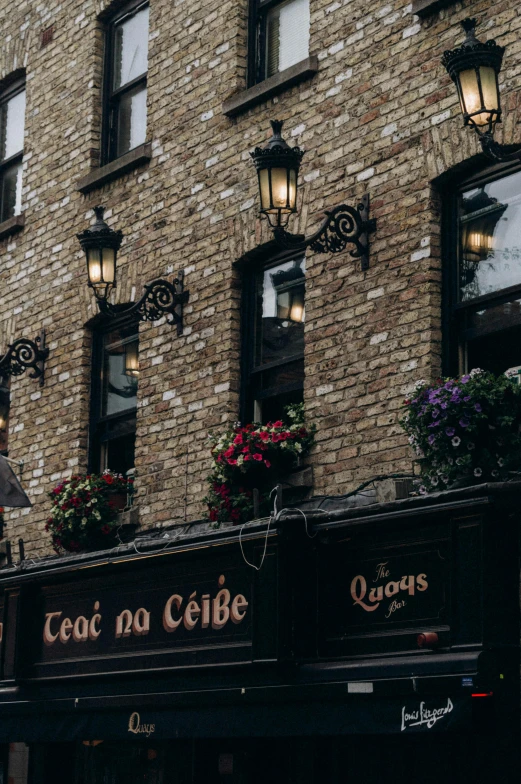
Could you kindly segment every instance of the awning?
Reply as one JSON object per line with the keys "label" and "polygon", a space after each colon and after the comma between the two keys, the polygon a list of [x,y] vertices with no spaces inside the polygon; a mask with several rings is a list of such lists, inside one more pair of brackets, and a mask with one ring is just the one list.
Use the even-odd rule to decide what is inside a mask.
{"label": "awning", "polygon": [[29,499],[23,490],[18,480],[10,466],[8,461],[4,456],[0,455],[0,506],[4,506],[10,508],[31,507],[32,505]]}
{"label": "awning", "polygon": [[415,733],[431,733],[471,730],[472,726],[472,700],[470,696],[448,696],[428,698],[375,698],[371,695],[349,696],[344,702],[313,702],[309,703],[232,705],[186,709],[153,710],[136,705],[126,710],[110,711],[80,711],[57,713],[42,712],[37,715],[7,715],[7,705],[0,712],[0,742],[43,742],[104,739],[137,741],[147,739],[300,736],[367,734],[395,734],[400,736]]}

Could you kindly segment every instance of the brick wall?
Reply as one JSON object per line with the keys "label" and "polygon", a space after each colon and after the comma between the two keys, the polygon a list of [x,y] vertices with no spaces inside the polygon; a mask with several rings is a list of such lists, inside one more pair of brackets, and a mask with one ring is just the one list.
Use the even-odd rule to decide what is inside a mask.
{"label": "brick wall", "polygon": [[[479,151],[472,133],[463,129],[455,92],[439,60],[443,51],[463,41],[459,21],[470,13],[483,21],[478,33],[508,46],[501,78],[506,118],[498,137],[505,142],[521,141],[517,123],[521,76],[521,20],[513,2],[459,2],[421,22],[401,0],[373,3],[311,0],[311,53],[319,57],[318,75],[230,120],[221,113],[222,102],[245,86],[247,6],[241,2],[151,0],[148,95],[148,135],[153,151],[150,163],[85,196],[78,192],[75,183],[99,162],[103,35],[98,16],[107,9],[96,0],[0,1],[0,80],[23,66],[28,79],[23,191],[25,230],[0,244],[0,343],[22,335],[33,337],[45,326],[50,352],[43,389],[25,375],[12,381],[10,457],[25,460],[23,479],[35,507],[6,514],[9,537],[24,536],[29,555],[50,551],[43,529],[48,509],[47,492],[57,480],[87,465],[90,347],[89,323],[97,309],[86,284],[84,260],[75,235],[89,224],[94,204],[104,203],[109,224],[124,231],[116,301],[130,301],[146,281],[184,268],[190,296],[182,338],[167,323],[141,324],[137,458],[140,515],[143,526],[200,516],[209,464],[206,434],[238,418],[240,274],[232,266],[235,259],[270,236],[257,217],[256,177],[247,153],[269,137],[269,119],[285,119],[285,137],[306,149],[301,176],[301,212],[291,228],[309,233],[319,225],[323,209],[370,193],[372,214],[379,223],[371,239],[370,269],[363,273],[347,251],[337,256],[308,254],[305,402],[309,420],[318,424],[317,445],[312,456],[316,493],[342,493],[377,472],[410,469],[412,456],[397,421],[404,388],[417,379],[440,372],[440,233],[438,196],[431,180]],[[42,48],[41,33],[54,25],[53,39]]]}

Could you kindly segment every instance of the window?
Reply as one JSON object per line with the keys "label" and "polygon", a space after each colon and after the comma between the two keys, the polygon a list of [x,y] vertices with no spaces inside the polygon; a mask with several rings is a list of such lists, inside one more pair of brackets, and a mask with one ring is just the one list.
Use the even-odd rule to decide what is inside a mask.
{"label": "window", "polygon": [[22,177],[22,164],[24,140],[25,100],[25,87],[23,82],[18,81],[0,95],[0,223],[7,220],[21,213]]}
{"label": "window", "polygon": [[303,401],[304,365],[305,277],[305,260],[303,256],[275,262],[252,273],[245,281],[245,292],[243,370],[243,419],[265,422],[275,420],[283,416],[285,405]]}
{"label": "window", "polygon": [[100,472],[106,469],[125,474],[134,467],[137,395],[139,368],[137,323],[125,322],[95,333],[93,349],[91,446],[90,458],[91,470]]}
{"label": "window", "polygon": [[286,0],[282,2],[275,0],[253,0],[250,47],[250,84],[258,83],[306,59],[309,55],[309,41],[310,21],[309,0]]}
{"label": "window", "polygon": [[107,60],[105,89],[106,93],[105,122],[105,163],[121,156],[145,142],[146,130],[147,75],[148,61],[148,24],[149,10],[146,5],[140,4],[121,14],[110,23],[107,33]]}
{"label": "window", "polygon": [[446,361],[450,372],[463,373],[477,367],[497,373],[501,373],[512,367],[521,366],[521,171],[510,171],[501,176],[476,178],[463,184],[452,198],[446,288],[446,298],[448,302]]}

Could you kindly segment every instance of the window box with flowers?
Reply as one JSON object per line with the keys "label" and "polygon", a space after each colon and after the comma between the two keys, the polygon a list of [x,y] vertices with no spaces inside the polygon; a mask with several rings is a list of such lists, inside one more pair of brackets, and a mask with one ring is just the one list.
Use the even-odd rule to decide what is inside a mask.
{"label": "window box with flowers", "polygon": [[272,507],[270,492],[283,476],[299,465],[302,457],[307,454],[314,442],[315,426],[307,428],[304,422],[303,404],[287,406],[285,421],[279,420],[262,425],[254,423],[244,426],[236,425],[217,437],[211,437],[213,469],[208,479],[210,490],[205,500],[208,506],[210,520],[216,523],[229,522],[240,523],[253,519],[253,489],[258,488],[260,495],[260,511],[262,516],[268,515]]}
{"label": "window box with flowers", "polygon": [[45,530],[51,533],[53,547],[56,553],[60,554],[64,551],[77,552],[88,550],[103,549],[114,545],[116,531],[120,528],[118,514],[127,504],[127,500],[133,490],[133,480],[106,470],[103,474],[74,475],[69,479],[63,481],[49,493],[52,503],[51,514],[46,523]]}
{"label": "window box with flowers", "polygon": [[464,485],[512,479],[521,469],[521,386],[505,375],[498,376],[475,368],[463,377],[440,380],[432,386],[423,381],[417,382],[411,397],[405,400],[405,411],[401,424],[409,436],[409,441],[418,456],[423,484],[419,487],[421,494]]}

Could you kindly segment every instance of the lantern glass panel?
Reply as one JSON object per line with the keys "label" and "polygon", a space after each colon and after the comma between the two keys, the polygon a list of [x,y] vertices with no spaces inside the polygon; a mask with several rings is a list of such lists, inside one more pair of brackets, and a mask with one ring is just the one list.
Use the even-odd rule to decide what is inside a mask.
{"label": "lantern glass panel", "polygon": [[290,209],[290,197],[291,185],[288,185],[288,170],[285,168],[277,168],[279,167],[271,169],[273,207],[287,213]]}
{"label": "lantern glass panel", "polygon": [[91,285],[95,286],[100,284],[102,281],[102,271],[100,259],[100,248],[89,248],[87,251],[87,257],[89,281]]}
{"label": "lantern glass panel", "polygon": [[271,208],[270,186],[269,169],[263,169],[259,171],[259,183],[261,203],[261,211],[267,211]]}
{"label": "lantern glass panel", "polygon": [[114,284],[115,278],[115,262],[116,252],[114,248],[108,248],[106,247],[102,249],[102,264],[103,280],[105,284]]}
{"label": "lantern glass panel", "polygon": [[499,92],[496,72],[493,68],[481,66],[480,69],[480,74],[484,105],[489,112],[493,111],[496,112],[499,110]]}
{"label": "lantern glass panel", "polygon": [[[471,115],[479,111],[482,107],[476,69],[472,69],[460,72],[459,76],[461,92],[461,97],[462,109],[465,114]],[[477,117],[474,121],[479,124]]]}

